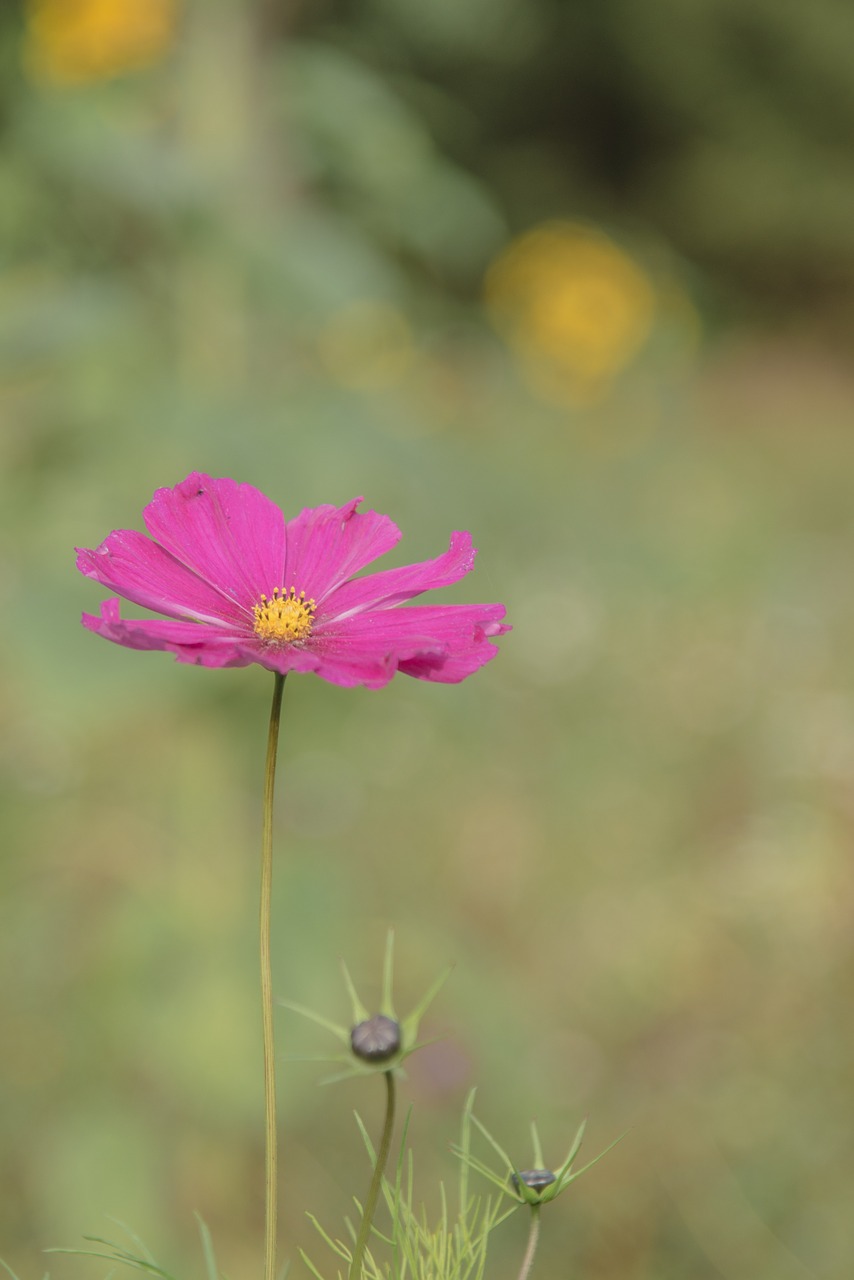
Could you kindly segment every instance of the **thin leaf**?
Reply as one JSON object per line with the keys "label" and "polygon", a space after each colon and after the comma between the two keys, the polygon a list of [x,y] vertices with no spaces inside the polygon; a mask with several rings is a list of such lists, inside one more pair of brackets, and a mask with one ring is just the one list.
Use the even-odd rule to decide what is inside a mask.
{"label": "thin leaf", "polygon": [[367,1151],[371,1164],[375,1166],[376,1160],[376,1151],[366,1127],[359,1113],[354,1111],[354,1118]]}
{"label": "thin leaf", "polygon": [[396,1021],[396,1016],[394,1011],[393,990],[394,944],[394,929],[389,929],[387,936],[383,967],[382,990],[381,1010],[384,1015]]}
{"label": "thin leaf", "polygon": [[571,1167],[581,1147],[587,1123],[587,1118],[585,1117],[577,1131],[569,1152],[567,1156],[560,1167],[557,1171],[558,1180],[561,1180],[563,1176]]}
{"label": "thin leaf", "polygon": [[504,1150],[500,1146],[485,1127],[472,1112],[471,1117],[472,1122],[483,1136],[489,1143],[498,1155],[504,1160],[508,1170],[515,1170],[516,1166]]}
{"label": "thin leaf", "polygon": [[100,1258],[114,1262],[118,1262],[138,1270],[161,1277],[161,1280],[176,1280],[173,1276],[158,1266],[136,1258],[131,1255],[123,1257],[114,1253],[110,1254],[92,1250],[57,1248],[50,1248],[44,1252],[61,1254],[71,1256],[84,1256]]}
{"label": "thin leaf", "polygon": [[323,1086],[334,1084],[353,1078],[372,1076],[377,1074],[376,1069],[359,1066],[354,1059],[349,1065],[347,1070],[341,1071],[329,1076],[324,1076],[318,1083]]}
{"label": "thin leaf", "polygon": [[122,1246],[111,1240],[101,1237],[85,1235],[83,1239],[90,1243],[103,1245],[113,1252],[106,1254],[94,1251],[76,1250],[65,1248],[55,1248],[45,1249],[46,1253],[60,1253],[68,1255],[98,1256],[147,1273],[160,1276],[162,1280],[175,1280],[174,1276],[157,1265],[154,1261],[138,1258]]}
{"label": "thin leaf", "polygon": [[455,966],[451,965],[441,972],[428,989],[422,998],[412,1011],[403,1021],[402,1026],[404,1033],[404,1042],[409,1043],[416,1039],[420,1022],[427,1009],[450,976]]}
{"label": "thin leaf", "polygon": [[[316,1280],[326,1280],[326,1278],[319,1272],[303,1249],[299,1248],[299,1252],[302,1260]],[[339,1279],[341,1273],[339,1272]]]}
{"label": "thin leaf", "polygon": [[461,1221],[465,1220],[468,1203],[468,1158],[470,1153],[471,1139],[471,1115],[477,1088],[472,1088],[467,1096],[463,1111],[459,1152],[461,1159],[459,1185],[459,1216]]}
{"label": "thin leaf", "polygon": [[208,1280],[219,1280],[219,1271],[216,1262],[212,1238],[206,1223],[200,1215],[196,1213],[202,1245]]}
{"label": "thin leaf", "polygon": [[534,1167],[541,1169],[545,1167],[545,1163],[536,1123],[532,1121],[531,1126],[532,1143],[534,1154]]}
{"label": "thin leaf", "polygon": [[156,1260],[151,1252],[137,1234],[122,1220],[111,1215],[105,1215],[109,1221],[113,1222],[121,1228],[132,1242],[135,1244],[147,1261],[156,1265]]}
{"label": "thin leaf", "polygon": [[561,1188],[565,1187],[578,1178],[584,1173],[595,1165],[617,1145],[624,1139],[629,1131],[627,1130],[616,1138],[612,1143],[580,1169],[574,1172],[569,1173],[566,1177],[561,1180]]}
{"label": "thin leaf", "polygon": [[353,1025],[369,1019],[369,1013],[359,998],[348,969],[342,958],[340,963],[344,980],[351,1002],[353,1013]]}
{"label": "thin leaf", "polygon": [[296,1002],[281,999],[277,1002],[283,1007],[302,1016],[329,1031],[339,1039],[349,1046],[349,1032],[343,1027],[311,1009]]}
{"label": "thin leaf", "polygon": [[[508,1186],[508,1179],[511,1171],[515,1171],[511,1165],[507,1172],[507,1176],[503,1178],[495,1173],[493,1169],[474,1155],[469,1154],[467,1161],[470,1167],[480,1174],[502,1191],[512,1194]],[[456,1145],[452,1145],[452,1150],[456,1155],[461,1156],[461,1150]]]}

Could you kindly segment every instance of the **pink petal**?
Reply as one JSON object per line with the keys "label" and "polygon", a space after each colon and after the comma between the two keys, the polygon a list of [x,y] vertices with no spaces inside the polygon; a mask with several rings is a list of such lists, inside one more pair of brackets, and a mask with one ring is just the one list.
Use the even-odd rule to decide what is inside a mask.
{"label": "pink petal", "polygon": [[428,681],[446,683],[458,683],[475,672],[498,655],[498,648],[490,644],[480,644],[465,653],[450,655],[438,664],[428,657],[418,657],[411,659],[401,660],[398,667],[400,673]]}
{"label": "pink petal", "polygon": [[456,683],[478,669],[497,652],[489,639],[511,629],[501,622],[506,610],[499,604],[455,606],[416,606],[406,609],[365,612],[331,622],[321,635],[313,634],[311,644],[323,659],[316,673],[337,683],[364,683],[375,688],[387,682],[398,669],[417,678]]}
{"label": "pink petal", "polygon": [[327,620],[341,619],[366,609],[382,609],[392,607],[425,591],[446,586],[459,580],[472,569],[476,553],[470,534],[466,532],[454,532],[451,536],[449,550],[434,559],[399,568],[379,572],[345,583],[327,598],[318,618],[316,630],[320,630]]}
{"label": "pink petal", "polygon": [[396,673],[397,667],[393,659],[351,660],[339,655],[322,659],[316,670],[318,676],[341,687],[354,687],[361,686],[371,689],[378,689],[389,683]]}
{"label": "pink petal", "polygon": [[77,566],[81,572],[134,603],[169,616],[207,622],[247,622],[246,614],[228,597],[192,572],[161,547],[143,534],[132,530],[114,531],[96,550],[78,549]]}
{"label": "pink petal", "polygon": [[283,513],[272,501],[252,486],[227,479],[215,479],[200,473],[193,473],[175,487],[159,489],[144,513],[145,525],[154,538],[180,561],[239,605],[249,609],[261,592],[271,593],[274,587],[283,585],[285,554],[285,525]]}
{"label": "pink petal", "polygon": [[277,671],[283,674],[317,672],[321,663],[320,657],[310,649],[292,645],[277,648],[263,645],[253,639],[244,646],[244,651],[251,656],[251,660],[272,671]]}
{"label": "pink petal", "polygon": [[123,646],[140,650],[165,650],[175,654],[178,661],[210,667],[244,666],[258,659],[241,644],[242,636],[227,628],[182,621],[175,621],[120,619],[119,600],[113,598],[102,603],[100,617],[83,613],[82,618],[83,625],[93,632]]}
{"label": "pink petal", "polygon": [[340,585],[366,565],[392,548],[401,537],[400,529],[387,517],[372,511],[357,513],[356,508],[363,499],[359,498],[340,508],[327,505],[305,509],[286,527],[287,549],[285,569],[279,585],[305,592],[319,603]]}

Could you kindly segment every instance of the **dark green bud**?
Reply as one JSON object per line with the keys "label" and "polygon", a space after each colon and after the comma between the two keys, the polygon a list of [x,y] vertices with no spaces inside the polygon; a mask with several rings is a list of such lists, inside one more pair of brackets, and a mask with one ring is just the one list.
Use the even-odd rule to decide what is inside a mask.
{"label": "dark green bud", "polygon": [[520,1190],[520,1184],[523,1184],[532,1191],[539,1193],[556,1181],[556,1175],[547,1169],[533,1169],[513,1173],[510,1180],[516,1190]]}

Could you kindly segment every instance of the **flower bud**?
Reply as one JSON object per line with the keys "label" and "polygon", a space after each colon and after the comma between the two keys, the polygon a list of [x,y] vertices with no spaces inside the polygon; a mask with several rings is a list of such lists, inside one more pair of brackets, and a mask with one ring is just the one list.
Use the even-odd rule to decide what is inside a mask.
{"label": "flower bud", "polygon": [[522,1184],[533,1191],[539,1193],[556,1181],[556,1175],[547,1169],[533,1169],[513,1173],[510,1180],[515,1189],[519,1190]]}
{"label": "flower bud", "polygon": [[396,1056],[401,1049],[401,1030],[398,1022],[382,1014],[377,1014],[367,1020],[359,1023],[353,1027],[350,1036],[351,1047],[355,1056],[371,1063],[382,1063]]}

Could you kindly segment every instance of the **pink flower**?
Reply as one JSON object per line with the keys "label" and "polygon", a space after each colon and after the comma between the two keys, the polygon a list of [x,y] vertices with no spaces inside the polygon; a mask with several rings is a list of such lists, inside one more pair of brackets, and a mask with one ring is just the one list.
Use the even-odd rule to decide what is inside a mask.
{"label": "pink flower", "polygon": [[469,533],[453,532],[448,552],[428,561],[357,578],[353,575],[397,544],[401,532],[389,518],[371,511],[358,513],[359,498],[340,508],[329,505],[306,509],[289,522],[275,504],[250,485],[195,473],[173,488],[158,489],[143,515],[150,537],[131,530],[114,531],[96,550],[78,550],[78,569],[131,602],[165,615],[168,620],[122,620],[116,597],[103,602],[100,617],[83,613],[83,625],[108,639],[131,648],[171,651],[179,661],[211,667],[231,667],[259,663],[273,672],[312,672],[338,685],[382,687],[399,671],[424,680],[460,682],[496,655],[491,639],[508,630],[502,604],[397,607],[420,593],[456,582],[472,569],[475,553]]}

